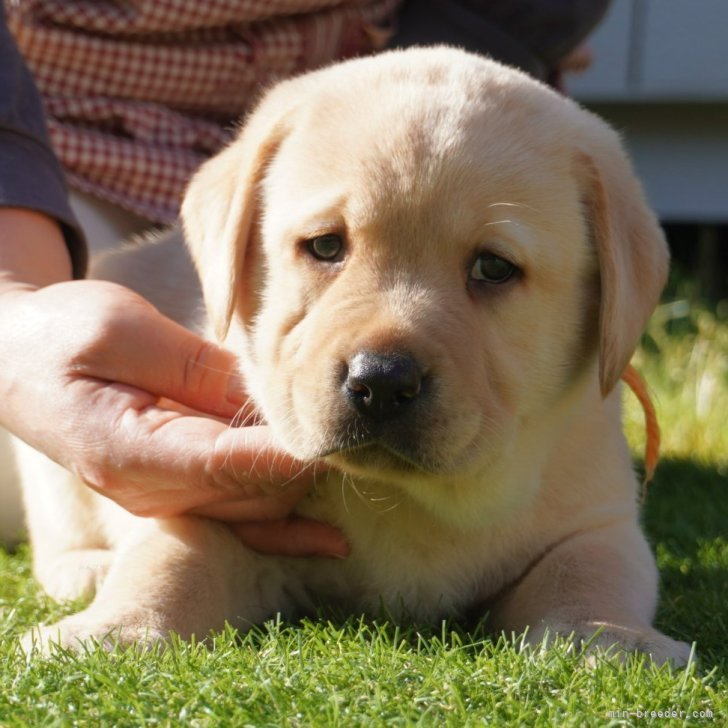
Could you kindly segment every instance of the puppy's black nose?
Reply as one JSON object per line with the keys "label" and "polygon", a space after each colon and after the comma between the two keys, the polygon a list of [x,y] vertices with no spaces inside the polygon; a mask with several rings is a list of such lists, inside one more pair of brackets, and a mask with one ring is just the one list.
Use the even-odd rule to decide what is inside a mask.
{"label": "puppy's black nose", "polygon": [[377,353],[365,350],[357,353],[347,363],[348,371],[344,384],[344,391],[350,402],[361,414],[374,418],[382,419],[392,416],[412,401],[420,394],[422,383],[422,372],[416,360],[408,354],[398,353]]}

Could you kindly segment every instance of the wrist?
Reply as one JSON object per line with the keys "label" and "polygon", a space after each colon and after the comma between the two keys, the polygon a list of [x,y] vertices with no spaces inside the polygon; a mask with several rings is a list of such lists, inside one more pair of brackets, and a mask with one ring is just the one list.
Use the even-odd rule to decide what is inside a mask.
{"label": "wrist", "polygon": [[70,280],[72,273],[71,261],[61,229],[53,219],[43,214],[31,210],[12,208],[0,208],[0,293],[32,290],[66,280]]}

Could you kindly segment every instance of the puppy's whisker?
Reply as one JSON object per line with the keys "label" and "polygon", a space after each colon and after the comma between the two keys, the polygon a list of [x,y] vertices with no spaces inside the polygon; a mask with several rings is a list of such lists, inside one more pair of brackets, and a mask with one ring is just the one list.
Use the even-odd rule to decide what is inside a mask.
{"label": "puppy's whisker", "polygon": [[531,206],[524,203],[506,202],[498,202],[487,205],[487,208],[492,208],[501,206],[508,207],[521,208],[528,209],[534,212],[539,212],[539,210]]}
{"label": "puppy's whisker", "polygon": [[229,428],[234,429],[240,428],[248,426],[250,422],[254,420],[256,412],[246,411],[244,407],[238,410],[231,420],[228,426]]}
{"label": "puppy's whisker", "polygon": [[[258,410],[246,404],[240,407],[227,426],[228,430],[245,427],[253,423],[258,415]],[[240,481],[241,477],[233,462],[233,442],[231,441],[228,447],[222,466],[223,469],[228,466],[232,469],[233,477]],[[250,472],[254,472],[253,468]]]}
{"label": "puppy's whisker", "polygon": [[225,374],[229,376],[233,377],[237,379],[244,379],[243,375],[239,372],[234,369],[232,370],[215,367],[190,358],[188,361],[193,365],[204,369],[218,373]]}
{"label": "puppy's whisker", "polygon": [[400,506],[401,502],[401,499],[398,499],[398,500],[388,507],[384,508],[378,510],[378,513],[387,513],[392,511],[396,509]]}
{"label": "puppy's whisker", "polygon": [[350,479],[350,475],[348,473],[344,473],[341,482],[341,491],[342,503],[344,510],[349,516],[351,512],[349,506],[347,498],[347,491],[348,479]]}
{"label": "puppy's whisker", "polygon": [[380,508],[377,504],[381,502],[385,502],[392,499],[395,495],[386,495],[376,498],[370,495],[369,492],[360,489],[355,480],[351,474],[345,474],[347,484],[365,506],[370,510],[377,513],[383,513],[400,504],[396,502],[389,508]]}
{"label": "puppy's whisker", "polygon": [[508,219],[502,219],[504,220],[500,220],[489,222],[484,224],[483,227],[485,227],[502,224],[513,224],[517,225],[520,224],[516,221],[515,221]]}

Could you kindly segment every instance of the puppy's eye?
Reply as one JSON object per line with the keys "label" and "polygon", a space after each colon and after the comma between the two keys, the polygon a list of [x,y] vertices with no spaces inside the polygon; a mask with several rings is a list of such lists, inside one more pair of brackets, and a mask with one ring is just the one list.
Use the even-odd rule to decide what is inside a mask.
{"label": "puppy's eye", "polygon": [[512,278],[519,269],[513,263],[499,256],[492,254],[482,254],[477,257],[470,272],[470,277],[475,280],[491,284],[503,284]]}
{"label": "puppy's eye", "polygon": [[343,250],[343,241],[339,235],[331,233],[315,237],[306,242],[306,246],[310,253],[317,259],[323,261],[332,262],[338,260]]}

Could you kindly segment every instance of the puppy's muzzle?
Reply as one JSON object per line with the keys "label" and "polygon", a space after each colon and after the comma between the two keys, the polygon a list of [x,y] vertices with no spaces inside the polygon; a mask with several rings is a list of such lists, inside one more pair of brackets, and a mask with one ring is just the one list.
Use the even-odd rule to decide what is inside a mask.
{"label": "puppy's muzzle", "polygon": [[387,420],[406,412],[421,394],[423,381],[423,373],[417,361],[409,354],[398,352],[381,353],[364,350],[358,352],[346,362],[346,373],[342,389],[343,394],[349,404],[362,418],[376,422]]}

